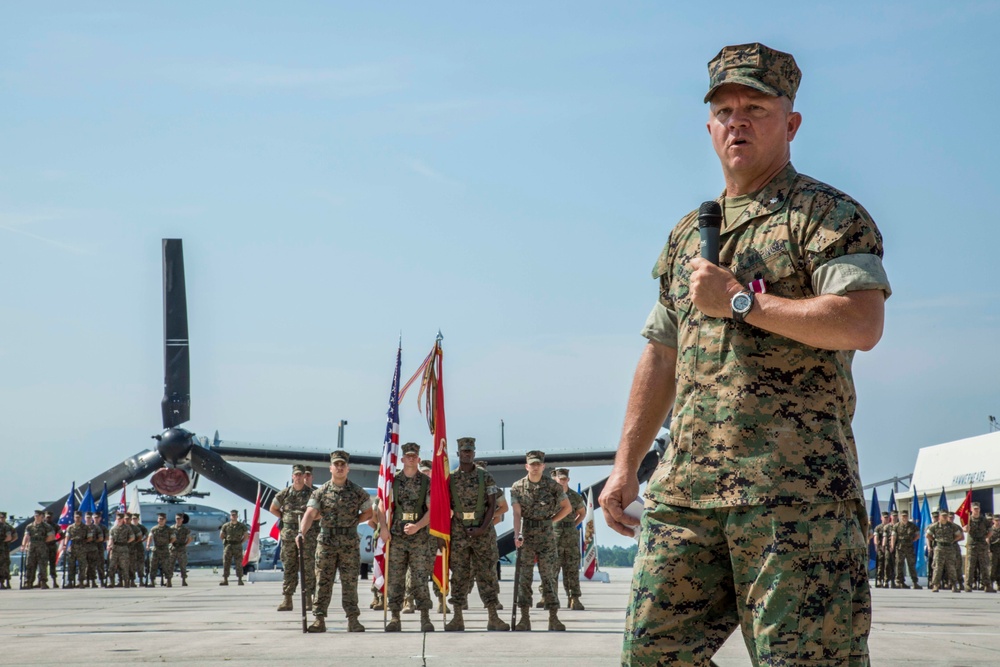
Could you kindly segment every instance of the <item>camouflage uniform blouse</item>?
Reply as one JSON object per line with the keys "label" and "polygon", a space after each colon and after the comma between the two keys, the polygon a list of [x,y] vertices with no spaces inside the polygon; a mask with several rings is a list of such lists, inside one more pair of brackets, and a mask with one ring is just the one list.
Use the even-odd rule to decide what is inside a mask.
{"label": "camouflage uniform blouse", "polygon": [[306,509],[308,502],[314,490],[308,486],[304,485],[301,491],[296,491],[293,486],[288,486],[275,496],[275,501],[278,505],[282,514],[281,519],[282,523],[281,540],[294,540],[298,532],[299,522]]}
{"label": "camouflage uniform blouse", "polygon": [[484,514],[470,518],[464,518],[463,515],[475,514],[477,509],[480,486],[479,481],[481,472],[483,479],[483,514],[488,506],[488,497],[497,493],[496,483],[490,473],[479,468],[475,468],[469,472],[465,472],[459,467],[450,472],[449,479],[451,502],[451,507],[453,511],[452,523],[457,526],[472,527],[478,527],[482,525]]}
{"label": "camouflage uniform blouse", "polygon": [[539,482],[533,484],[527,476],[514,483],[511,489],[511,503],[520,505],[521,517],[526,520],[551,520],[559,511],[562,500],[567,499],[567,495],[563,490],[561,485],[547,476],[543,476]]}
{"label": "camouflage uniform blouse", "polygon": [[328,544],[338,539],[356,542],[358,538],[356,528],[360,514],[373,506],[370,497],[363,488],[347,479],[343,486],[338,486],[331,480],[314,491],[308,501],[307,506],[315,509],[319,514],[319,521],[321,528],[320,540]]}
{"label": "camouflage uniform blouse", "polygon": [[[411,479],[401,472],[396,475],[393,487],[393,494],[394,506],[392,516],[392,523],[390,531],[393,536],[405,536],[403,528],[406,523],[415,523],[420,520],[427,511],[429,506],[429,478],[418,472]],[[411,537],[420,537],[429,533],[426,527]]]}
{"label": "camouflage uniform blouse", "polygon": [[111,528],[110,534],[110,538],[112,542],[112,549],[127,547],[130,539],[134,537],[134,533],[129,525],[116,525]]}
{"label": "camouflage uniform blouse", "polygon": [[[74,523],[68,526],[65,531],[65,535],[70,549],[79,552],[79,550],[85,546],[90,533],[89,527],[82,523],[78,525]],[[31,540],[34,541],[34,536]]]}
{"label": "camouflage uniform blouse", "polygon": [[191,532],[189,528],[185,525],[180,526],[182,527],[172,527],[174,532],[175,540],[172,546],[174,550],[181,549],[186,549]]}
{"label": "camouflage uniform blouse", "polygon": [[912,520],[905,523],[901,522],[895,525],[893,531],[895,535],[896,545],[897,549],[902,548],[907,549],[916,547],[913,541],[919,534],[919,528]]}
{"label": "camouflage uniform blouse", "polygon": [[249,532],[247,526],[241,522],[233,523],[229,520],[220,530],[224,543],[231,545],[242,544],[244,538]]}
{"label": "camouflage uniform blouse", "polygon": [[49,536],[55,535],[55,532],[50,525],[44,522],[36,525],[33,521],[26,526],[25,531],[30,537],[30,549],[35,550],[40,550],[44,549],[47,551],[48,545],[46,541]]}
{"label": "camouflage uniform blouse", "polygon": [[157,525],[150,530],[150,534],[152,537],[152,545],[157,549],[162,549],[169,546],[171,538],[174,537],[174,529],[168,525],[161,526]]}
{"label": "camouflage uniform blouse", "polygon": [[966,548],[982,546],[986,545],[987,541],[987,536],[992,526],[992,522],[981,515],[978,519],[973,518],[970,516],[969,520],[966,544]]}
{"label": "camouflage uniform blouse", "polygon": [[956,525],[949,522],[944,524],[938,523],[933,524],[929,527],[927,532],[930,538],[934,542],[935,548],[949,549],[956,544],[956,538],[960,536],[962,532],[960,528]]}
{"label": "camouflage uniform blouse", "polygon": [[[647,486],[647,496],[657,502],[700,508],[764,504],[807,503],[862,499],[855,442],[851,427],[855,406],[855,393],[851,371],[853,352],[818,349],[731,319],[705,317],[692,303],[689,293],[690,261],[701,254],[696,210],[682,219],[674,228],[652,274],[660,280],[660,297],[643,330],[644,337],[677,349],[676,397],[672,413],[670,446]],[[731,270],[742,285],[763,278],[768,294],[794,299],[872,289],[891,293],[881,262],[883,251],[881,234],[867,212],[854,200],[834,188],[796,172],[790,163],[756,194],[743,214],[724,228],[720,236],[720,265]]]}
{"label": "camouflage uniform blouse", "polygon": [[576,516],[579,510],[584,509],[586,506],[582,495],[571,489],[565,492],[571,506],[571,512],[562,520],[554,525],[558,534],[571,533],[576,534],[577,530]]}

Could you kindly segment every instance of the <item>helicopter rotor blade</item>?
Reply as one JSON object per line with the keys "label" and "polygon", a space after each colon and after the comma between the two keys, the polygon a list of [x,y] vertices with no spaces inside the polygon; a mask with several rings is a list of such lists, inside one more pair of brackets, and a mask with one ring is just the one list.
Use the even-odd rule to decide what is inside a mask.
{"label": "helicopter rotor blade", "polygon": [[182,239],[163,239],[163,295],[164,317],[164,394],[161,404],[164,430],[183,424],[190,419],[190,374],[188,329]]}

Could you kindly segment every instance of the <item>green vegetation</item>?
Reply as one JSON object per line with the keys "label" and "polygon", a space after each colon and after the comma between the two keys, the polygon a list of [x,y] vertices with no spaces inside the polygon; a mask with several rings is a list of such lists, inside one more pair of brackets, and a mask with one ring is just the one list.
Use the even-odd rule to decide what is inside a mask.
{"label": "green vegetation", "polygon": [[627,548],[619,546],[605,547],[598,545],[598,561],[600,566],[613,567],[632,567],[637,554],[638,544],[635,544]]}

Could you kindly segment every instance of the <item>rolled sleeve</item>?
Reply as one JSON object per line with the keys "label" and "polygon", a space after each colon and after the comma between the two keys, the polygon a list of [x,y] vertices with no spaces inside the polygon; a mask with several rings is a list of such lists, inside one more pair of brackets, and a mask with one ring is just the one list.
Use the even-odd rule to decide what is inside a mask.
{"label": "rolled sleeve", "polygon": [[678,331],[678,322],[676,312],[667,308],[661,302],[657,301],[649,315],[641,332],[642,336],[648,339],[675,349],[678,347],[677,337]]}
{"label": "rolled sleeve", "polygon": [[818,295],[825,294],[845,295],[849,292],[878,289],[883,291],[887,300],[892,292],[881,258],[873,254],[862,253],[846,255],[833,259],[818,267],[812,274],[812,285],[814,293]]}

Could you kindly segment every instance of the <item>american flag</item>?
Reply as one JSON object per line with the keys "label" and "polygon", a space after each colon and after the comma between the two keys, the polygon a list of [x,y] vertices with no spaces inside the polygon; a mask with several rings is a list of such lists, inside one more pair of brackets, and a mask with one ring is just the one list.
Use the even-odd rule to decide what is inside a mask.
{"label": "american flag", "polygon": [[[380,465],[377,492],[379,507],[383,509],[387,524],[391,525],[392,497],[392,490],[398,462],[399,442],[399,386],[401,363],[401,346],[397,351],[397,356],[390,394],[383,454]],[[386,570],[385,551],[385,542],[378,536],[374,553],[374,585],[385,593],[385,574]]]}
{"label": "american flag", "polygon": [[122,487],[122,491],[121,495],[117,509],[117,513],[126,513],[127,507],[126,490],[127,486],[125,482],[123,482]]}

